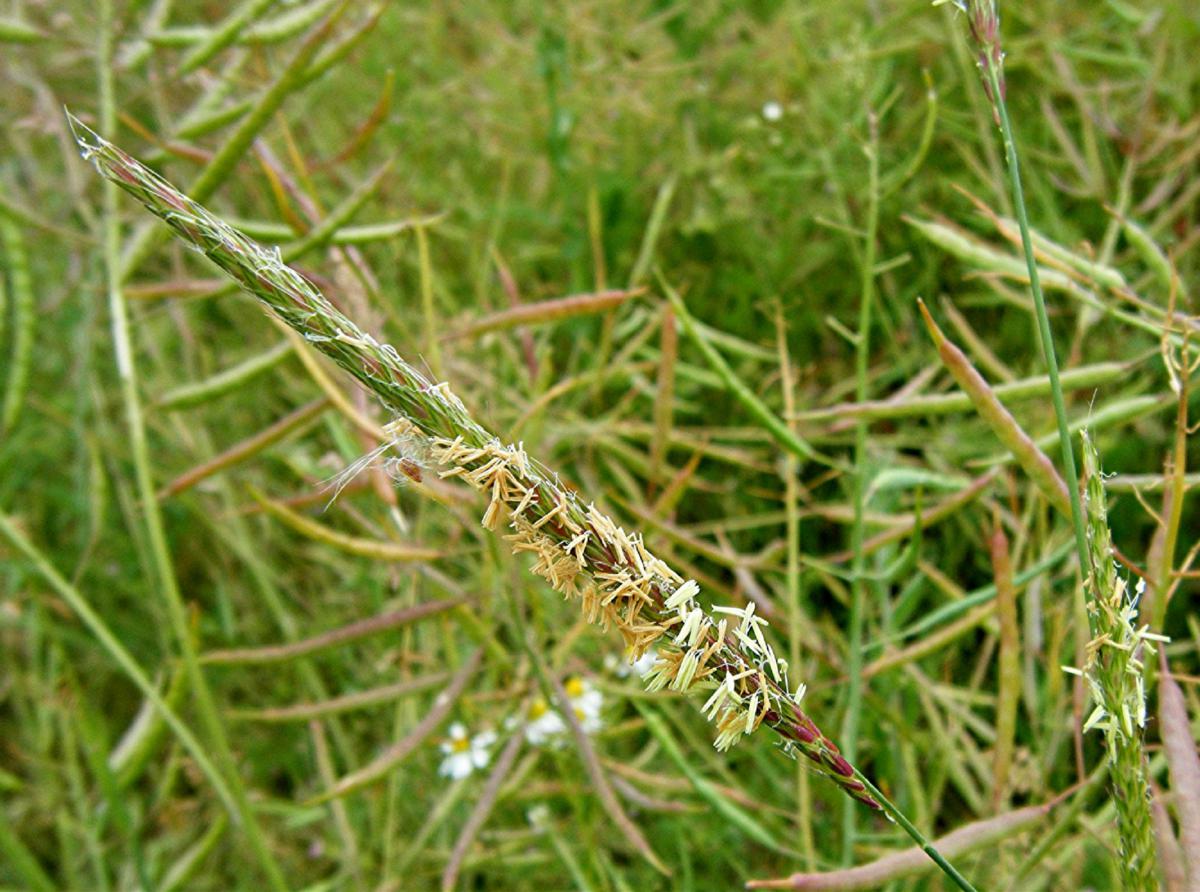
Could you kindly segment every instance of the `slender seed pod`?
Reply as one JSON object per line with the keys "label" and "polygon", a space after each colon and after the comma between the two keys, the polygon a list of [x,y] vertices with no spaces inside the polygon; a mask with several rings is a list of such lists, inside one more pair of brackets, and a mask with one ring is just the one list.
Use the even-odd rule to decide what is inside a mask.
{"label": "slender seed pod", "polygon": [[926,325],[942,360],[959,385],[970,398],[977,411],[1001,441],[1008,447],[1022,467],[1051,503],[1066,516],[1070,516],[1069,494],[1066,486],[1053,463],[1021,427],[996,395],[993,389],[959,348],[945,337],[922,302],[918,304]]}
{"label": "slender seed pod", "polygon": [[221,371],[203,380],[180,386],[162,395],[157,401],[159,409],[172,410],[195,407],[237,390],[256,378],[276,367],[293,353],[293,345],[285,340],[268,350],[255,355],[244,361]]}
{"label": "slender seed pod", "polygon": [[[24,237],[19,226],[7,218],[0,217],[0,241],[3,245],[13,301],[13,332],[8,375],[5,388],[3,407],[0,411],[0,433],[8,434],[16,424],[24,402],[33,350],[35,323],[34,290]],[[0,311],[4,302],[0,301]]]}

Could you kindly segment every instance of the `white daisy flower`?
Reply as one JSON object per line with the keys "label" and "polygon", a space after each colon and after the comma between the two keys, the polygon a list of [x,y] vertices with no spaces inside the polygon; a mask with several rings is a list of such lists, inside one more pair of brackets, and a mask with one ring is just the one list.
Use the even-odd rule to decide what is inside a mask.
{"label": "white daisy flower", "polygon": [[[585,733],[592,734],[600,730],[603,725],[601,714],[603,703],[603,694],[589,682],[573,676],[565,682],[564,688],[575,716]],[[556,746],[562,745],[567,725],[562,715],[542,698],[537,698],[529,709],[525,731],[527,740],[534,745],[550,744]]]}
{"label": "white daisy flower", "polygon": [[561,736],[566,729],[566,725],[560,714],[549,706],[544,699],[539,697],[531,704],[528,715],[528,722],[525,729],[526,737],[530,744],[537,746],[554,741]]}
{"label": "white daisy flower", "polygon": [[633,659],[631,652],[627,651],[623,657],[619,658],[612,654],[605,658],[605,666],[619,678],[626,678],[635,673],[640,678],[644,678],[649,674],[658,658],[656,649],[652,648],[637,659]]}
{"label": "white daisy flower", "polygon": [[658,659],[658,654],[656,649],[652,648],[645,653],[631,664],[631,668],[640,678],[644,679],[649,675]]}
{"label": "white daisy flower", "polygon": [[481,732],[472,738],[468,736],[465,725],[456,722],[450,726],[448,739],[441,744],[441,749],[445,757],[439,769],[439,774],[457,780],[467,777],[475,770],[485,768],[489,760],[489,749],[496,739],[495,733],[490,731]]}
{"label": "white daisy flower", "polygon": [[761,113],[763,118],[769,122],[774,122],[778,121],[782,118],[784,110],[782,105],[776,101],[769,101],[763,104]]}
{"label": "white daisy flower", "polygon": [[602,729],[603,723],[600,713],[603,705],[603,694],[589,682],[577,677],[572,677],[566,682],[565,689],[576,717],[579,721],[584,731],[590,735]]}

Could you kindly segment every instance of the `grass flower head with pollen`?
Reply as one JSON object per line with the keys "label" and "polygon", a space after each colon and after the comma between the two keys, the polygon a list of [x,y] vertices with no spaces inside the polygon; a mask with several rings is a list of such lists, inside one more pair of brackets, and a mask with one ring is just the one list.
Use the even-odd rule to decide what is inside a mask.
{"label": "grass flower head with pollen", "polygon": [[[765,725],[852,798],[895,819],[963,889],[970,887],[839,750],[804,711],[788,679],[788,664],[777,656],[767,637],[767,621],[750,607],[704,609],[697,581],[683,577],[647,547],[640,533],[626,531],[598,506],[581,498],[551,471],[529,456],[521,443],[506,443],[480,425],[446,383],[433,383],[388,345],[382,344],[339,311],[305,278],[282,262],[279,252],[261,246],[203,208],[145,166],[72,118],[71,122],[83,154],[96,168],[166,222],[182,240],[202,252],[316,348],[369,389],[395,418],[388,430],[408,455],[416,447],[442,478],[458,480],[486,496],[482,525],[504,538],[514,552],[532,556],[532,570],[564,597],[576,601],[588,621],[617,631],[634,662],[657,647],[657,660],[645,680],[648,688],[705,696],[704,713],[716,726],[715,745],[723,751]],[[594,703],[582,682],[577,703]]]}
{"label": "grass flower head with pollen", "polygon": [[1146,779],[1144,737],[1146,718],[1145,668],[1147,660],[1167,638],[1138,623],[1138,602],[1145,589],[1145,580],[1140,578],[1133,594],[1118,571],[1107,518],[1106,495],[1098,454],[1086,430],[1081,433],[1089,548],[1088,584],[1089,594],[1087,606],[1096,633],[1086,647],[1086,662],[1082,668],[1064,667],[1067,672],[1084,678],[1094,706],[1082,730],[1099,729],[1105,737],[1119,828],[1118,842],[1124,887],[1128,889],[1148,889],[1156,886],[1155,845],[1150,808],[1151,792]]}

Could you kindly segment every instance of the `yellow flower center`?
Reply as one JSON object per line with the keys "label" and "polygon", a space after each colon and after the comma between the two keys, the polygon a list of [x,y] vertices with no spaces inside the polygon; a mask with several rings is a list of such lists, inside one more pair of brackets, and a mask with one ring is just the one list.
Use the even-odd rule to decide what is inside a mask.
{"label": "yellow flower center", "polygon": [[571,677],[566,683],[565,688],[566,692],[571,699],[579,699],[584,693],[584,685],[582,680],[578,677]]}
{"label": "yellow flower center", "polygon": [[451,740],[451,747],[453,752],[458,753],[466,752],[470,747],[469,740],[465,737],[456,737]]}
{"label": "yellow flower center", "polygon": [[548,705],[543,698],[537,698],[531,705],[529,711],[529,717],[532,721],[538,719],[548,711]]}

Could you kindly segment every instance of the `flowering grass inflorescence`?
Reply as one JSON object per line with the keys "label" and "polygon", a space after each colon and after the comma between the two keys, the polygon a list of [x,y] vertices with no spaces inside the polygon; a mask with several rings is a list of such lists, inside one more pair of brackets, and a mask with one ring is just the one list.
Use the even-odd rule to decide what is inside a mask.
{"label": "flowering grass inflorescence", "polygon": [[1098,455],[1085,430],[1081,435],[1090,564],[1087,606],[1095,636],[1088,645],[1086,662],[1082,670],[1067,669],[1084,677],[1095,707],[1084,724],[1084,731],[1098,727],[1105,737],[1119,828],[1117,839],[1124,887],[1128,889],[1153,889],[1157,887],[1155,848],[1143,740],[1146,716],[1145,664],[1154,651],[1154,643],[1167,640],[1137,624],[1138,600],[1145,586],[1141,579],[1133,596],[1117,570],[1107,518],[1106,497]]}
{"label": "flowering grass inflorescence", "polygon": [[282,261],[278,249],[268,250],[221,220],[140,163],[72,118],[71,122],[85,159],[162,219],[187,243],[207,256],[314,346],[372,391],[396,418],[389,428],[396,444],[418,442],[441,477],[456,477],[489,497],[482,525],[504,536],[514,551],[533,554],[533,570],[566,597],[579,599],[585,617],[603,628],[615,627],[635,659],[657,646],[659,658],[646,678],[648,688],[708,694],[703,713],[717,726],[716,747],[726,749],[765,723],[781,736],[788,750],[801,753],[852,797],[875,810],[882,807],[861,776],[799,706],[804,689],[791,690],[786,662],[776,655],[764,632],[768,622],[750,607],[705,610],[698,600],[699,584],[682,577],[647,548],[640,534],[628,532],[592,503],[585,503],[544,466],[529,457],[521,444],[506,444],[476,422],[445,382],[434,384],[386,344],[381,344],[339,311],[306,279]]}

